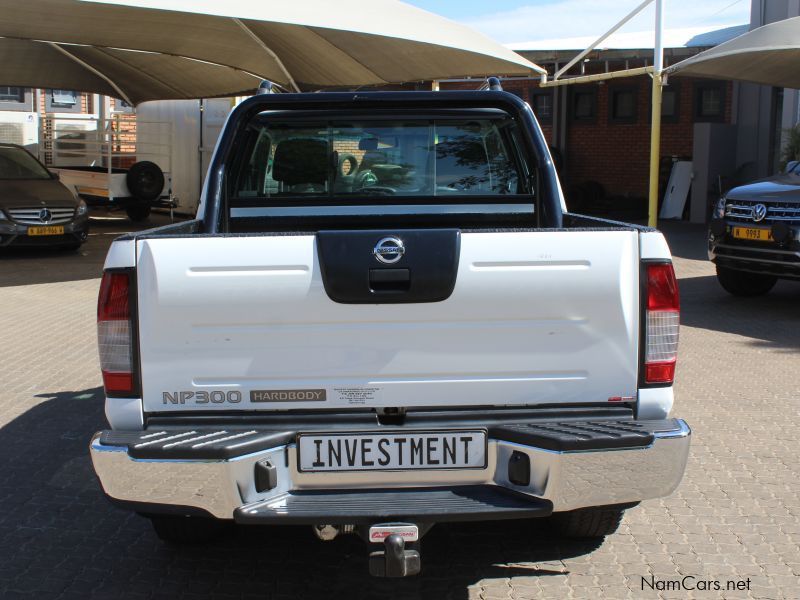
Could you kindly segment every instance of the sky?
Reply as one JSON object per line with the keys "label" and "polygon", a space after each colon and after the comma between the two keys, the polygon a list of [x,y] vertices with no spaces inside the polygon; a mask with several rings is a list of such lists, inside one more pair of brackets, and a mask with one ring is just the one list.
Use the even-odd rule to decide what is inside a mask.
{"label": "sky", "polygon": [[[641,3],[641,0],[489,0],[404,0],[411,4],[468,25],[504,44],[509,44],[546,39],[600,36]],[[665,0],[665,28],[671,29],[707,26],[724,27],[749,23],[750,0]],[[645,31],[653,29],[654,9],[650,6],[625,26],[623,32]]]}

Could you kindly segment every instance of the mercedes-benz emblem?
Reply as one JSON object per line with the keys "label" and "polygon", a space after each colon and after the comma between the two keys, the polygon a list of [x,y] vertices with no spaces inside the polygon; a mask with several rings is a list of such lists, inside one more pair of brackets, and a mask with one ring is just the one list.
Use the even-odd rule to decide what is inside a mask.
{"label": "mercedes-benz emblem", "polygon": [[43,208],[39,213],[38,215],[40,220],[44,223],[45,223],[49,222],[52,218],[52,214],[51,213],[47,208]]}
{"label": "mercedes-benz emblem", "polygon": [[373,250],[373,254],[377,260],[385,264],[393,264],[399,261],[405,253],[405,249],[402,240],[397,237],[390,236],[383,238],[377,242]]}
{"label": "mercedes-benz emblem", "polygon": [[752,217],[755,222],[759,222],[765,219],[767,215],[767,207],[763,204],[759,203],[752,207]]}

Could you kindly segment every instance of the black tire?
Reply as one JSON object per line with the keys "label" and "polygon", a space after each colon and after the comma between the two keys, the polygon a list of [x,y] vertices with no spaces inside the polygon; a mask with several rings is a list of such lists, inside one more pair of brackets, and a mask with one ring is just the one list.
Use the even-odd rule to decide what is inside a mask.
{"label": "black tire", "polygon": [[[354,177],[358,169],[358,160],[353,154],[339,154],[337,170],[337,178],[342,177]],[[343,170],[346,163],[348,166],[348,172],[343,174]]]}
{"label": "black tire", "polygon": [[727,292],[733,295],[743,297],[753,297],[763,295],[769,292],[776,284],[777,278],[773,276],[735,270],[717,266],[716,270],[719,283]]}
{"label": "black tire", "polygon": [[164,542],[176,545],[193,545],[207,543],[221,538],[230,530],[232,522],[211,518],[174,515],[147,515],[151,522],[156,535]]}
{"label": "black tire", "polygon": [[159,166],[152,162],[148,161],[141,161],[132,165],[128,171],[126,177],[126,182],[128,189],[132,196],[144,201],[151,201],[157,199],[161,194],[164,188],[165,180],[164,175]]}
{"label": "black tire", "polygon": [[602,507],[598,508],[588,508],[555,514],[550,517],[550,524],[555,533],[561,536],[574,539],[592,539],[601,538],[616,532],[623,518],[624,509],[609,507]]}
{"label": "black tire", "polygon": [[150,216],[151,212],[151,206],[147,204],[136,204],[138,205],[131,206],[126,209],[126,213],[131,221],[138,222],[146,220]]}

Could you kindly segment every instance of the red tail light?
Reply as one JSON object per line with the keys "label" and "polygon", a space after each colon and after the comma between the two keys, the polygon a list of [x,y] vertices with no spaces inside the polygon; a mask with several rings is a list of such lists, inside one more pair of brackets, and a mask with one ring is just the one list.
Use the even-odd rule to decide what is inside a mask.
{"label": "red tail light", "polygon": [[678,286],[672,263],[647,264],[647,291],[645,369],[645,384],[671,384],[674,379],[679,333],[679,318],[680,306]]}
{"label": "red tail light", "polygon": [[131,332],[132,328],[129,300],[130,286],[129,273],[105,272],[102,278],[98,301],[98,343],[102,373],[106,394],[120,396],[132,394],[134,389],[132,342]]}

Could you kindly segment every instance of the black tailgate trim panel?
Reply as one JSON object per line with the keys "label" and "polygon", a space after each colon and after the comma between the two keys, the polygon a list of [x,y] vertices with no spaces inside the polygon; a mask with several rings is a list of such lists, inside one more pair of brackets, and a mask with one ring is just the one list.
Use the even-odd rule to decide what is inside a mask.
{"label": "black tailgate trim panel", "polygon": [[[386,229],[382,230],[343,230],[319,231],[316,236],[318,255],[322,277],[326,292],[333,301],[341,303],[360,304],[417,303],[442,301],[450,297],[455,286],[460,252],[460,233],[458,229]],[[397,261],[388,264],[380,262],[373,253],[378,242],[387,238],[399,238],[403,245],[403,254],[391,257]],[[404,285],[391,288],[376,283],[385,272],[400,273],[408,274]]]}

